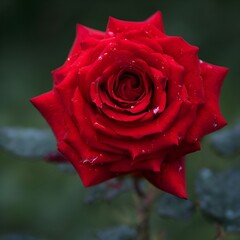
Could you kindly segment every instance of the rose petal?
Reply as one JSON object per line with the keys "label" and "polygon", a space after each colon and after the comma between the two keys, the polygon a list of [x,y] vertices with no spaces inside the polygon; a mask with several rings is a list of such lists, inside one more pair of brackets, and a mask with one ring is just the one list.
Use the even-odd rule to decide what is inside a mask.
{"label": "rose petal", "polygon": [[161,13],[162,12],[158,11],[157,12],[145,21],[139,22],[134,22],[119,20],[115,18],[111,17],[109,17],[109,19],[106,32],[107,36],[113,36],[117,33],[125,32],[130,31],[135,29],[139,29],[143,28],[148,24],[150,24],[156,27],[161,31],[164,32],[162,18]]}
{"label": "rose petal", "polygon": [[203,80],[204,87],[205,91],[206,103],[199,108],[198,116],[195,123],[189,132],[188,136],[187,138],[189,142],[193,142],[195,138],[198,139],[202,137],[207,134],[217,130],[221,128],[227,124],[220,112],[219,103],[219,96],[223,80],[226,76],[228,69],[221,67],[205,63],[201,63],[201,73]]}
{"label": "rose petal", "polygon": [[189,44],[180,37],[167,37],[159,39],[159,43],[163,48],[164,52],[174,58],[177,63],[184,67],[185,73],[184,77],[185,81],[184,84],[188,92],[188,97],[192,103],[200,104],[205,102],[205,99],[203,85],[203,81],[200,75],[200,71],[198,53],[198,48]]}
{"label": "rose petal", "polygon": [[174,159],[165,160],[162,164],[160,173],[155,173],[150,171],[146,171],[142,172],[143,176],[150,182],[158,188],[162,189],[162,190],[177,196],[181,198],[187,198],[186,188],[185,177],[185,165],[184,160],[185,159],[181,158],[172,160]]}
{"label": "rose petal", "polygon": [[[155,119],[153,119],[149,122],[143,123],[135,122],[131,125],[121,124],[117,121],[113,121],[105,117],[101,114],[91,114],[91,118],[92,124],[97,123],[94,127],[102,133],[119,138],[126,137],[130,137],[134,139],[140,139],[144,137],[144,136],[148,136],[154,134],[166,132],[171,126],[175,121],[178,116],[182,103],[180,101],[172,103],[164,113]],[[194,121],[194,118],[188,118],[192,121]],[[183,118],[183,113],[179,115]],[[155,115],[152,111],[151,116]],[[125,116],[126,118],[130,118],[130,116]],[[108,126],[103,128],[100,126]],[[116,112],[115,115],[116,117]]]}
{"label": "rose petal", "polygon": [[68,129],[67,125],[69,120],[65,117],[66,113],[64,107],[63,107],[59,98],[55,91],[54,90],[49,92],[48,92],[31,99],[32,104],[39,110],[42,115],[47,121],[51,127],[56,137],[58,142],[62,141],[64,138]]}
{"label": "rose petal", "polygon": [[71,146],[71,145],[64,143],[66,142],[62,142],[58,144],[58,148],[61,153],[66,156],[68,156],[77,172],[78,172],[81,179],[85,187],[87,187],[101,183],[114,177],[117,175],[113,173],[107,170],[108,169],[104,166],[99,166],[95,167],[89,163],[88,162],[84,163],[79,162],[80,157],[77,153]]}

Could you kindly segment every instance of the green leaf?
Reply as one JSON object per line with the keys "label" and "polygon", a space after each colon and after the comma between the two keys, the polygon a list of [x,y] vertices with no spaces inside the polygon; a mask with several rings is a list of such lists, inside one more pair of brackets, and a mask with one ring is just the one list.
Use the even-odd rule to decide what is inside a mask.
{"label": "green leaf", "polygon": [[46,156],[50,152],[56,151],[56,142],[54,136],[50,130],[46,130],[30,128],[7,127],[3,127],[5,128],[0,128],[0,147],[10,152],[19,156],[28,157],[42,157]]}
{"label": "green leaf", "polygon": [[104,240],[108,239],[115,240],[135,240],[136,238],[136,231],[135,229],[128,226],[122,225],[121,226],[110,228],[103,230],[99,231],[96,235],[97,239],[100,240]]}
{"label": "green leaf", "polygon": [[172,195],[166,193],[162,195],[161,194],[158,206],[158,214],[163,217],[167,217],[175,219],[189,219],[193,214],[195,210],[195,206],[194,205],[190,200],[186,200],[178,198]]}
{"label": "green leaf", "polygon": [[212,135],[210,139],[211,143],[212,146],[217,153],[226,157],[231,156],[235,154],[240,152],[240,124],[236,124],[235,126],[226,128],[225,129],[213,134]]}
{"label": "green leaf", "polygon": [[240,231],[240,169],[233,169],[225,171],[221,173],[215,173],[209,169],[201,170],[196,182],[196,191],[198,195],[199,202],[200,208],[203,212],[208,218],[217,222],[223,225],[225,231],[239,233]]}
{"label": "green leaf", "polygon": [[104,200],[108,201],[129,190],[132,188],[131,181],[128,180],[130,179],[119,179],[115,178],[103,183],[97,185],[93,187],[88,189],[88,193],[86,199],[85,197],[85,202],[90,204],[98,200]]}

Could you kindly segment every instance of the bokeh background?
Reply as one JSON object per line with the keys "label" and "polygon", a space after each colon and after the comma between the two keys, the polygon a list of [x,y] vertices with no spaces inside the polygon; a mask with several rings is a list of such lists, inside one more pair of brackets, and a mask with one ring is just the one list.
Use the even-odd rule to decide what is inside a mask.
{"label": "bokeh background", "polygon": [[[110,15],[120,19],[131,20],[144,20],[156,11],[161,9],[165,25],[165,30],[168,35],[179,35],[192,44],[200,47],[199,57],[205,61],[230,68],[228,76],[223,86],[221,97],[221,106],[222,112],[230,125],[238,121],[240,114],[239,104],[240,100],[240,58],[240,1],[236,0],[174,0],[170,1],[162,0],[123,0],[119,1],[107,0],[43,0],[39,1],[27,0],[0,0],[0,127],[7,126],[15,126],[48,128],[47,124],[29,102],[29,98],[38,95],[51,89],[52,83],[50,71],[59,66],[63,63],[74,40],[76,22],[94,28],[104,30]],[[125,194],[110,203],[104,201],[89,205],[84,204],[84,200],[87,190],[83,188],[78,176],[68,174],[58,171],[55,166],[39,160],[15,157],[6,152],[0,150],[0,235],[14,233],[35,236],[41,239],[53,240],[58,239],[69,239],[74,240],[89,239],[88,234],[96,230],[121,223],[131,223],[135,217],[134,208],[130,194]],[[166,240],[214,239],[215,231],[215,225],[205,220],[201,214],[197,213],[190,221],[175,221],[167,219],[161,219],[153,214],[152,225],[156,231],[166,231]],[[190,155],[187,162],[187,174],[189,198],[195,200],[194,183],[198,170],[202,167],[210,167],[216,169],[223,169],[231,165],[231,161],[219,158],[210,149],[206,138],[201,152]],[[240,239],[236,235],[226,239]]]}

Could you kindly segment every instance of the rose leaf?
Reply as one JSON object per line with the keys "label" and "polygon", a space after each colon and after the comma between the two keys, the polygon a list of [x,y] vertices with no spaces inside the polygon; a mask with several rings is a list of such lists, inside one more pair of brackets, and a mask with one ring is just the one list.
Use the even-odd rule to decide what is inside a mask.
{"label": "rose leaf", "polygon": [[158,214],[162,217],[166,217],[176,219],[189,219],[193,214],[195,210],[195,207],[191,200],[187,200],[181,199],[169,194],[165,193],[166,194],[161,195],[158,204]]}
{"label": "rose leaf", "polygon": [[234,126],[226,128],[223,130],[216,133],[212,134],[211,139],[210,137],[211,144],[214,150],[219,154],[225,157],[231,156],[237,153],[238,152],[240,152],[240,124],[239,124],[234,125]]}
{"label": "rose leaf", "polygon": [[132,186],[131,185],[131,181],[130,183],[129,179],[120,179],[122,180],[117,179],[114,179],[110,180],[101,184],[99,184],[93,187],[88,189],[88,193],[85,199],[85,202],[89,204],[94,202],[98,200],[104,200],[109,201],[113,199],[119,195],[126,192],[130,190]]}
{"label": "rose leaf", "polygon": [[125,225],[121,225],[121,226],[110,228],[97,232],[96,236],[98,240],[104,240],[108,239],[115,240],[132,240],[136,239],[136,231],[135,229]]}
{"label": "rose leaf", "polygon": [[226,232],[239,233],[240,231],[240,173],[240,169],[231,169],[220,173],[216,173],[208,169],[204,169],[200,171],[200,172],[196,182],[196,190],[198,197],[199,204],[200,208],[205,216],[211,220],[215,221],[223,226]]}
{"label": "rose leaf", "polygon": [[0,128],[0,147],[16,155],[24,157],[43,157],[51,152],[56,151],[56,142],[54,137],[51,131],[49,130],[37,129],[31,128],[9,127]]}

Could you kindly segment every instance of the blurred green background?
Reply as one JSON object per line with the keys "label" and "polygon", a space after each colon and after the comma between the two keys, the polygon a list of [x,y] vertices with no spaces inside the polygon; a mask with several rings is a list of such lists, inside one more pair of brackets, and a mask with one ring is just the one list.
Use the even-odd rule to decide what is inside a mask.
{"label": "blurred green background", "polygon": [[[104,30],[109,16],[127,20],[144,20],[158,10],[162,10],[166,33],[170,35],[179,35],[192,44],[200,47],[199,57],[208,62],[228,67],[230,71],[224,84],[221,96],[221,109],[229,124],[239,121],[240,111],[239,103],[240,75],[240,1],[234,0],[174,0],[170,1],[162,0],[123,0],[119,1],[107,0],[90,0],[86,1],[78,0],[43,0],[39,1],[27,0],[0,0],[0,126],[47,127],[46,123],[29,102],[29,98],[38,95],[51,89],[52,83],[50,71],[59,66],[64,62],[75,36],[75,24],[79,23],[94,28]],[[77,240],[82,239],[88,239],[87,235],[96,229],[122,223],[130,223],[134,220],[135,216],[131,195],[126,194],[111,203],[101,202],[91,205],[85,205],[83,199],[87,192],[83,187],[78,177],[66,174],[57,170],[53,165],[34,159],[25,159],[13,156],[0,150],[0,235],[12,233],[18,233],[36,236],[46,240],[65,239]],[[166,240],[172,240],[180,239],[191,240],[214,239],[215,231],[215,226],[205,220],[199,213],[191,221],[176,221],[163,219],[153,216],[152,223],[156,231],[166,230]],[[227,161],[214,155],[205,139],[201,152],[193,154],[187,160],[187,171],[189,198],[194,200],[194,180],[200,167],[211,167],[215,169],[221,169],[231,165]],[[240,239],[236,236],[231,236],[227,239]]]}

